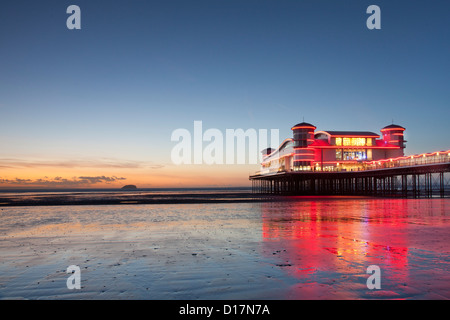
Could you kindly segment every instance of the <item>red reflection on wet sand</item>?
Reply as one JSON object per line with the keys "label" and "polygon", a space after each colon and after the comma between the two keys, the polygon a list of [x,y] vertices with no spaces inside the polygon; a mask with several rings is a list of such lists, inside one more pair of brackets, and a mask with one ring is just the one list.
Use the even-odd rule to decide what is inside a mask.
{"label": "red reflection on wet sand", "polygon": [[[309,199],[291,202],[267,203],[262,205],[263,226],[262,233],[266,252],[277,260],[277,265],[297,280],[286,298],[364,298],[368,297],[399,298],[407,298],[409,293],[410,272],[409,257],[409,251],[412,245],[417,249],[430,249],[431,246],[416,248],[417,241],[410,240],[418,230],[417,225],[428,225],[437,226],[448,223],[444,212],[439,211],[444,207],[438,205],[436,210],[436,202],[431,204],[434,208],[429,209],[429,203],[400,199],[329,199],[322,197],[313,200]],[[373,264],[380,266],[382,274],[382,290],[372,291],[367,289],[366,280],[369,276],[366,272],[368,266]]]}

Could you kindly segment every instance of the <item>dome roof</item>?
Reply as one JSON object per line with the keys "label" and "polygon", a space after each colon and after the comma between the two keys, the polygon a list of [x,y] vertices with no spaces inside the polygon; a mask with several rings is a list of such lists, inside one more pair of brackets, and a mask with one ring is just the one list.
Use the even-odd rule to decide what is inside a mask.
{"label": "dome roof", "polygon": [[405,128],[399,125],[393,124],[386,126],[380,130],[384,131],[382,130],[396,129],[405,130]]}
{"label": "dome roof", "polygon": [[315,129],[317,128],[313,125],[309,123],[304,122],[300,122],[302,123],[299,123],[295,125],[290,129],[293,130],[295,129],[293,128],[309,128],[307,127]]}

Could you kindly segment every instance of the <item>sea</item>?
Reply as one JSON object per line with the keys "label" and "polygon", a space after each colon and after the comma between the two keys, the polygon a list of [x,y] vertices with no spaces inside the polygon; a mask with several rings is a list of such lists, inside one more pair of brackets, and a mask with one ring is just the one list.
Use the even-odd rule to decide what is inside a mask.
{"label": "sea", "polygon": [[225,188],[199,189],[142,189],[132,190],[110,189],[28,189],[0,191],[0,299],[63,300],[81,299],[166,300],[350,300],[370,299],[445,300],[450,298],[450,198],[414,199],[347,196],[263,196],[252,194],[249,188]]}

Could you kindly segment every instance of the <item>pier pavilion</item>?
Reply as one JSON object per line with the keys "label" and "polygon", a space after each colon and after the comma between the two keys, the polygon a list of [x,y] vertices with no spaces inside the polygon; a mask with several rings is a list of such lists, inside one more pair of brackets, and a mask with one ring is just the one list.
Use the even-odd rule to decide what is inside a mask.
{"label": "pier pavilion", "polygon": [[264,149],[260,171],[250,176],[253,192],[270,194],[307,195],[375,195],[413,197],[425,196],[429,197],[436,196],[444,197],[449,195],[450,150],[410,156],[404,156],[405,143],[404,136],[405,127],[393,124],[389,125],[380,130],[381,134],[365,131],[317,131],[314,125],[303,122],[292,127],[293,138],[285,139],[277,149]]}

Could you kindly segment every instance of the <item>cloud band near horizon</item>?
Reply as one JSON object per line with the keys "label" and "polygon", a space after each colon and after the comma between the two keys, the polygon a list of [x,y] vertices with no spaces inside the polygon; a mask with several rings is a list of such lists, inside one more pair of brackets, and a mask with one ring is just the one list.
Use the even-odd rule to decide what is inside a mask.
{"label": "cloud band near horizon", "polygon": [[58,176],[53,178],[43,177],[45,178],[31,179],[23,179],[19,178],[11,179],[4,179],[0,177],[0,185],[19,186],[47,187],[72,187],[76,186],[81,187],[86,186],[86,187],[101,183],[108,184],[125,180],[128,178],[122,177],[110,176],[110,177],[102,175],[103,176],[86,176],[72,177],[71,179],[63,178]]}

